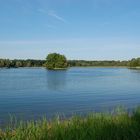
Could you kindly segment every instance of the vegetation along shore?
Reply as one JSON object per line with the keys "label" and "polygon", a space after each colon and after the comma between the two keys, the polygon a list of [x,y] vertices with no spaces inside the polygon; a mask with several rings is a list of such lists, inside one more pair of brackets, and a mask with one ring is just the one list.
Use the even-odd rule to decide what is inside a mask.
{"label": "vegetation along shore", "polygon": [[[52,65],[56,68],[53,69],[60,69],[64,68],[64,69],[68,67],[128,67],[139,68],[140,66],[140,58],[134,58],[130,60],[124,61],[117,61],[113,60],[107,61],[108,60],[100,61],[96,61],[78,60],[67,60],[65,56],[55,53],[51,53],[53,54],[49,54],[48,57],[49,59],[46,58],[46,60],[31,60],[33,59],[21,60],[16,59],[14,60],[4,59],[0,59],[0,68],[6,67],[7,68],[11,68],[28,67],[46,67],[46,63],[51,57],[52,59],[53,60],[49,61],[49,65],[49,69],[52,69]],[[51,64],[50,63],[51,62],[53,62],[53,64]],[[54,64],[55,63],[56,63],[56,67]],[[56,58],[57,56],[57,60]]]}
{"label": "vegetation along shore", "polygon": [[123,111],[119,111],[112,115],[107,113],[105,114],[97,113],[93,114],[89,114],[87,117],[73,116],[72,118],[65,120],[60,121],[59,117],[50,122],[45,119],[45,118],[41,120],[35,121],[25,122],[21,122],[18,124],[13,125],[15,126],[8,126],[7,129],[3,130],[0,131],[0,139],[3,140],[139,140],[140,138],[140,109],[136,109],[130,116],[130,114]]}

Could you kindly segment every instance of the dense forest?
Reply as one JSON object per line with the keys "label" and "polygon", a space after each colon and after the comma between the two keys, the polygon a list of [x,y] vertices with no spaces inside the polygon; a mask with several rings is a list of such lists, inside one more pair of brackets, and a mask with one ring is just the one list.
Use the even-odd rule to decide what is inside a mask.
{"label": "dense forest", "polygon": [[88,66],[86,67],[91,66],[129,66],[129,61],[92,61],[78,60],[69,60],[69,65],[72,66]]}
{"label": "dense forest", "polygon": [[[140,58],[136,58],[134,59],[133,59],[129,61],[93,61],[77,60],[68,60],[68,66],[71,67],[82,66],[86,67],[91,66],[118,66],[133,67],[140,67]],[[46,62],[46,60],[30,60],[32,59],[24,60],[14,60],[4,59],[0,59],[0,65],[1,69],[3,67],[9,68],[14,67],[12,68],[25,67],[41,67],[45,66]]]}
{"label": "dense forest", "polygon": [[22,67],[42,67],[43,65],[46,61],[44,60],[29,60],[31,59],[27,60],[14,60],[4,59],[0,59],[0,67],[5,67],[10,68],[11,67],[15,68]]}

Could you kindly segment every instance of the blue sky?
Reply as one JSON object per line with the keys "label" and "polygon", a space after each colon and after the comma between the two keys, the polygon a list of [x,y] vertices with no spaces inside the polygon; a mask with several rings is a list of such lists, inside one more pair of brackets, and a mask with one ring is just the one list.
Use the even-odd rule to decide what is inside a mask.
{"label": "blue sky", "polygon": [[44,59],[48,53],[55,52],[61,53],[66,55],[70,59],[102,60],[126,60],[130,59],[134,57],[140,57],[140,1],[138,0],[0,0],[0,58],[8,58],[12,59],[17,58],[26,59],[30,58],[35,59]]}

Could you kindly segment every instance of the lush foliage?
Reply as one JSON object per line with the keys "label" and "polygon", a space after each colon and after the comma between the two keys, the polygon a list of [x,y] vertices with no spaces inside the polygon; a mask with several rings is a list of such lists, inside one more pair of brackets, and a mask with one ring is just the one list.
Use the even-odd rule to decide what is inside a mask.
{"label": "lush foliage", "polygon": [[131,60],[130,63],[130,67],[140,67],[140,58],[135,59],[135,58]]}
{"label": "lush foliage", "polygon": [[65,56],[63,55],[61,55],[56,53],[52,53],[48,55],[46,59],[46,67],[49,69],[61,69],[69,67],[68,66],[67,60]]}
{"label": "lush foliage", "polygon": [[[84,67],[89,66],[129,66],[129,61],[93,61],[77,60],[70,60],[65,63],[65,67],[68,66],[72,67],[79,66],[86,66]],[[5,67],[9,68],[12,67],[16,68],[21,67],[41,67],[45,66],[45,62],[47,61],[43,60],[14,60],[4,59],[0,59],[0,67]],[[62,61],[60,64],[60,62],[55,65],[58,67],[58,65],[62,65],[63,63]],[[48,67],[52,67],[52,63],[50,64],[49,62],[50,66],[49,64]],[[51,62],[56,63],[55,59],[54,61]]]}
{"label": "lush foliage", "polygon": [[14,127],[9,127],[4,131],[0,131],[0,139],[3,140],[140,140],[140,111],[138,110],[131,115],[131,116],[127,113],[123,112],[115,115],[103,114],[91,114],[84,118],[76,116],[71,118],[72,119],[60,121],[60,119],[57,119],[51,122],[49,122],[45,119],[43,119],[39,121],[33,122],[35,121],[25,123],[21,122],[18,126]]}
{"label": "lush foliage", "polygon": [[[54,53],[55,54],[49,54],[47,58],[47,68],[51,69],[58,68],[66,68],[68,66],[72,67],[79,66],[87,67],[90,66],[114,66],[119,67],[117,66],[134,67],[140,67],[140,58],[135,58],[129,61],[93,61],[77,60],[69,60],[67,61],[65,56]],[[15,67],[13,68],[22,67],[41,67],[46,66],[46,61],[44,60],[14,60],[4,59],[0,59],[0,67],[8,67],[6,68]]]}
{"label": "lush foliage", "polygon": [[8,68],[12,67],[16,68],[19,67],[39,67],[44,66],[42,65],[46,62],[43,60],[14,60],[4,59],[0,59],[0,67],[7,67]]}
{"label": "lush foliage", "polygon": [[69,60],[69,65],[72,66],[129,66],[129,61],[92,61],[78,60],[71,60],[70,62]]}

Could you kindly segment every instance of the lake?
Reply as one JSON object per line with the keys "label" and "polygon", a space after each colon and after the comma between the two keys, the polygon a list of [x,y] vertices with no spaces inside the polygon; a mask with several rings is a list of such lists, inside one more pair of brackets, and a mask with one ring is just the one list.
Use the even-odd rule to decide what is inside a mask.
{"label": "lake", "polygon": [[18,118],[25,119],[36,119],[42,117],[43,115],[49,118],[51,118],[59,114],[66,116],[64,117],[70,116],[74,114],[78,114],[82,115],[92,111],[96,112],[109,110],[117,106],[121,105],[129,109],[133,108],[140,105],[140,70],[132,70],[125,68],[80,68],[71,68],[66,71],[49,71],[43,68],[30,68],[8,69],[0,69],[0,123],[6,122],[7,119],[9,119],[9,115],[14,115]]}

